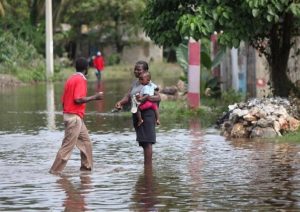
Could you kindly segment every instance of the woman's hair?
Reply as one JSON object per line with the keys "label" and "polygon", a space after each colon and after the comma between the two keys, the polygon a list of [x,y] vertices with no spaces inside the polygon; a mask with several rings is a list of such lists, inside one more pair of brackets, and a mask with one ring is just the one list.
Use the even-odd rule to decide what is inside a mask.
{"label": "woman's hair", "polygon": [[134,65],[138,66],[136,65],[141,65],[144,71],[148,71],[149,67],[148,68],[148,63],[145,61],[141,60],[135,63],[137,64]]}

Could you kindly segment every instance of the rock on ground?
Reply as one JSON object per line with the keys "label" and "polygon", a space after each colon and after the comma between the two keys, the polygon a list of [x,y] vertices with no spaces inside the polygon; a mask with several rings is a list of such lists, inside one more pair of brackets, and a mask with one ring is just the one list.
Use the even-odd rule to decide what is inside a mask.
{"label": "rock on ground", "polygon": [[222,134],[227,137],[238,138],[270,138],[280,136],[285,133],[290,132],[297,131],[300,127],[300,113],[298,105],[293,102],[285,98],[275,97],[273,98],[251,99],[246,102],[242,102],[232,105],[228,105],[229,111],[224,114],[217,122],[218,125],[221,129]]}

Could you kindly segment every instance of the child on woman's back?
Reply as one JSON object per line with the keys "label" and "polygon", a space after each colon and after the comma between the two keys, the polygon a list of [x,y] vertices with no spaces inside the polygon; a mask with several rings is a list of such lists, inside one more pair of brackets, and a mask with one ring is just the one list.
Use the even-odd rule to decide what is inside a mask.
{"label": "child on woman's back", "polygon": [[155,111],[156,121],[157,125],[160,125],[159,114],[158,107],[156,103],[148,100],[148,97],[154,95],[154,91],[158,89],[157,85],[151,82],[151,76],[149,72],[144,72],[146,73],[141,74],[139,78],[139,80],[140,84],[144,85],[139,94],[137,94],[138,96],[138,98],[137,98],[140,103],[139,104],[137,112],[138,124],[136,125],[140,126],[143,122],[143,120],[141,114],[141,110],[152,109]]}

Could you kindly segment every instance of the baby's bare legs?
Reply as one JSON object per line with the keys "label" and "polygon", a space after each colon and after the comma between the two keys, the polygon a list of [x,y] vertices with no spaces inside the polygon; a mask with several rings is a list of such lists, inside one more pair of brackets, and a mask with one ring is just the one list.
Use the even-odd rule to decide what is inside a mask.
{"label": "baby's bare legs", "polygon": [[158,125],[160,125],[160,121],[158,108],[156,111],[155,109],[156,123]]}
{"label": "baby's bare legs", "polygon": [[140,109],[138,108],[137,112],[137,116],[138,120],[137,124],[138,128],[143,122],[143,121]]}

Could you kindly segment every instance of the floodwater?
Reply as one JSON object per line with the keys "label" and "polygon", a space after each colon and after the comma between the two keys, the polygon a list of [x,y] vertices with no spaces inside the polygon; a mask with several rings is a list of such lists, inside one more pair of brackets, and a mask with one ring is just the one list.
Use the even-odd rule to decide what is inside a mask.
{"label": "floodwater", "polygon": [[[51,175],[48,172],[63,138],[63,127],[60,100],[62,84],[44,84],[0,91],[0,180],[0,211],[192,211],[300,211],[300,144],[279,142],[268,140],[227,140],[219,135],[219,131],[213,128],[202,128],[198,118],[189,121],[162,119],[162,125],[157,128],[157,143],[153,147],[153,167],[144,167],[142,149],[137,145],[130,117],[119,113],[111,113],[114,104],[126,91],[129,82],[106,81],[100,87],[105,93],[105,101],[89,103],[85,119],[93,144],[94,162],[95,166],[92,172],[79,172],[80,161],[79,152],[75,149],[62,176]],[[88,93],[92,94],[95,88],[91,82]]]}

